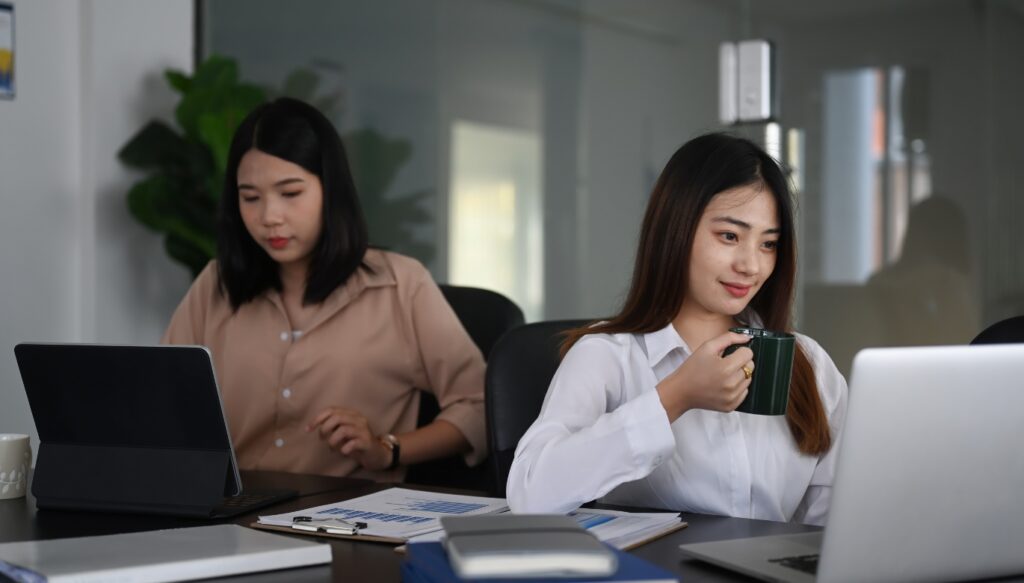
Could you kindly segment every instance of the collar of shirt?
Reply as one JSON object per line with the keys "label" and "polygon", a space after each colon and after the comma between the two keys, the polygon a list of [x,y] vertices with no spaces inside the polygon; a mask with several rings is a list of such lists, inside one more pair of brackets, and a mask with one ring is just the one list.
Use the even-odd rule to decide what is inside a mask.
{"label": "collar of shirt", "polygon": [[[397,280],[391,266],[387,261],[384,254],[374,249],[369,249],[364,257],[364,262],[372,271],[362,267],[358,268],[348,279],[345,283],[333,291],[322,303],[315,317],[302,333],[307,334],[315,328],[358,298],[367,289],[397,285]],[[285,310],[280,293],[276,290],[271,289],[265,292],[265,297],[272,303],[284,314]]]}
{"label": "collar of shirt", "polygon": [[[646,348],[648,363],[653,369],[671,352],[678,349],[683,351],[684,355],[688,356],[693,351],[680,336],[671,322],[662,329],[644,334],[643,341]],[[761,318],[749,307],[735,317],[743,326],[758,327],[763,326]]]}
{"label": "collar of shirt", "polygon": [[692,351],[678,333],[671,322],[663,328],[643,335],[643,341],[646,348],[648,363],[653,370],[668,354],[677,349],[681,349],[685,355],[689,355]]}

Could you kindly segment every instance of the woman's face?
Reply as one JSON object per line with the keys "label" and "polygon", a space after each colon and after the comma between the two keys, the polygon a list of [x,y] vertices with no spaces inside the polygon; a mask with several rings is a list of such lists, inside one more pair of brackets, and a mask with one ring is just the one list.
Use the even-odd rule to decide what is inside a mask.
{"label": "woman's face", "polygon": [[241,159],[237,173],[237,179],[240,214],[248,232],[259,245],[280,265],[308,264],[310,254],[319,240],[322,228],[323,192],[320,178],[298,165],[252,148]]}
{"label": "woman's face", "polygon": [[695,234],[689,266],[689,284],[682,308],[696,314],[735,316],[745,308],[774,270],[776,259],[776,248],[780,233],[777,205],[771,192],[761,183],[730,189],[715,195],[704,211]]}

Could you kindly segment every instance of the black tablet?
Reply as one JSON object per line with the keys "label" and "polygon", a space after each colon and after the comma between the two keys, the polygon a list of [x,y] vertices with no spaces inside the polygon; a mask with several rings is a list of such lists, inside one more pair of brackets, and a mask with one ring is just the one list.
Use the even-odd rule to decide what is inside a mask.
{"label": "black tablet", "polygon": [[32,488],[39,507],[134,511],[203,516],[215,514],[226,498],[241,494],[241,483],[209,350],[201,346],[133,346],[86,344],[18,344],[14,351],[40,439]]}

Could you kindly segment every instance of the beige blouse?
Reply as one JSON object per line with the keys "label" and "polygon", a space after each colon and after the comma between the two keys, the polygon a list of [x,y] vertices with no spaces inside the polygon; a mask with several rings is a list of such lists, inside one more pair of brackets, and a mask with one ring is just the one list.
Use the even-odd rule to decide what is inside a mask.
{"label": "beige blouse", "polygon": [[271,289],[233,312],[227,296],[219,290],[216,261],[207,265],[178,307],[163,338],[164,343],[206,345],[211,351],[240,468],[400,480],[405,470],[371,472],[360,467],[354,460],[329,449],[306,425],[327,406],[341,406],[362,412],[375,434],[408,432],[415,429],[421,389],[435,394],[442,409],[438,417],[457,426],[472,446],[465,460],[473,466],[486,456],[483,390],[485,365],[483,358],[425,268],[415,260],[401,255],[370,249],[365,258],[373,273],[360,269],[320,305],[307,330],[292,331],[279,293]]}

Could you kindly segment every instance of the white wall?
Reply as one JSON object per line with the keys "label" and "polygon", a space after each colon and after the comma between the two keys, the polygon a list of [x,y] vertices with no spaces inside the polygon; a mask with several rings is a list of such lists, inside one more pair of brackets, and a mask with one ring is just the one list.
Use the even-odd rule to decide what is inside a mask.
{"label": "white wall", "polygon": [[725,4],[680,3],[674,0],[648,0],[641,11],[624,2],[584,3],[591,21],[601,24],[585,26],[582,63],[581,118],[579,137],[582,181],[577,192],[576,295],[565,299],[563,310],[554,317],[592,318],[609,316],[620,310],[630,285],[643,215],[654,184],[672,154],[687,140],[717,128],[718,44],[731,39],[731,23],[736,17]]}
{"label": "white wall", "polygon": [[60,341],[156,343],[171,312],[189,284],[188,272],[167,260],[159,237],[138,226],[125,210],[125,193],[136,178],[116,161],[116,152],[147,120],[158,115],[169,117],[176,99],[162,80],[161,70],[170,67],[191,71],[193,47],[193,3],[189,0],[84,0],[78,3],[61,0],[14,0],[16,98],[0,102],[0,229],[7,241],[0,245],[0,405],[0,432],[30,433],[38,444],[13,353],[14,344],[27,341]]}

